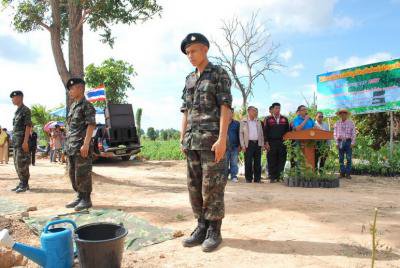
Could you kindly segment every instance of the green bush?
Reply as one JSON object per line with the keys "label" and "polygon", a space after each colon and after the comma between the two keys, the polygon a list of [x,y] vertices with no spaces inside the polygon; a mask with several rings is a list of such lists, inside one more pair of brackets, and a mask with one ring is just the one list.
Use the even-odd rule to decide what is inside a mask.
{"label": "green bush", "polygon": [[400,174],[400,144],[395,144],[392,156],[390,156],[389,147],[388,143],[376,150],[373,148],[374,140],[371,136],[363,136],[359,135],[357,139],[356,145],[353,152],[353,156],[356,160],[353,164],[353,172],[356,174],[367,174],[377,176],[395,176]]}
{"label": "green bush", "polygon": [[184,160],[185,158],[183,154],[181,153],[180,148],[179,140],[169,140],[165,141],[161,140],[157,140],[153,141],[148,139],[142,139],[141,144],[143,147],[139,156],[149,160]]}

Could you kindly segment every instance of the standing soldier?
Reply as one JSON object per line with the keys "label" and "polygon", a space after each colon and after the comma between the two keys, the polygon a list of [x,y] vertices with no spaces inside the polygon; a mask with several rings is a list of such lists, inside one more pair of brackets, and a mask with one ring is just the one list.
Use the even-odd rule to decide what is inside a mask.
{"label": "standing soldier", "polygon": [[87,101],[84,94],[85,88],[85,81],[79,78],[72,78],[68,81],[66,86],[70,96],[73,99],[67,119],[66,149],[66,153],[68,156],[68,172],[73,188],[77,193],[77,199],[65,206],[68,208],[74,208],[78,211],[92,207],[92,204],[90,196],[92,191],[92,179],[91,175],[92,169],[92,155],[93,149],[91,145],[91,139],[96,124],[95,121],[95,110],[92,104]]}
{"label": "standing soldier", "polygon": [[198,222],[196,229],[192,232],[191,236],[183,241],[183,246],[190,247],[202,244],[202,251],[209,252],[217,248],[222,241],[221,232],[221,225],[224,214],[224,190],[227,182],[225,153],[227,145],[227,132],[230,118],[232,98],[230,90],[231,82],[228,74],[223,68],[214,65],[208,61],[207,54],[209,47],[209,42],[206,37],[198,33],[193,33],[186,36],[181,45],[181,50],[187,57],[196,70],[187,76],[182,98],[183,102],[181,109],[183,115],[181,137],[181,148],[187,158],[187,173],[189,196],[194,215]]}
{"label": "standing soldier", "polygon": [[23,104],[23,91],[13,91],[10,95],[13,104],[17,106],[18,108],[15,113],[13,121],[13,136],[12,140],[13,144],[13,156],[15,168],[18,175],[20,181],[18,185],[11,190],[17,193],[24,192],[29,190],[29,186],[28,182],[30,177],[29,168],[30,161],[29,144],[29,138],[32,126],[31,117],[31,112],[29,108]]}

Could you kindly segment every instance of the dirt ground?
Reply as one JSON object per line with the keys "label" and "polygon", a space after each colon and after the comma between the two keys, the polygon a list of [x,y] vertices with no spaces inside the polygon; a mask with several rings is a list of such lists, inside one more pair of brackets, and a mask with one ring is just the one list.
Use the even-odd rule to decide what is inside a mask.
{"label": "dirt ground", "polygon": [[[336,189],[323,189],[289,188],[281,184],[245,184],[242,177],[240,183],[228,183],[226,190],[226,216],[223,222],[222,232],[224,240],[220,248],[214,253],[203,253],[200,247],[186,248],[181,247],[182,237],[136,251],[125,251],[123,263],[125,267],[370,267],[371,243],[369,225],[372,220],[375,207],[379,208],[378,229],[380,250],[376,267],[400,267],[400,178],[378,178],[355,176],[352,181],[341,181],[341,187]],[[189,203],[185,180],[185,163],[181,161],[143,162],[135,161],[121,162],[116,161],[103,161],[95,165],[93,201],[95,208],[116,208],[148,220],[155,225],[181,231],[186,235],[190,234],[195,224]],[[12,164],[0,165],[0,196],[28,206],[37,206],[38,210],[30,213],[34,215],[54,215],[70,211],[63,206],[74,197],[69,181],[64,175],[64,165],[52,164],[45,160],[39,160],[36,166],[31,167],[30,191],[26,193],[16,194],[8,190],[17,184],[17,177]],[[17,228],[13,235],[20,241],[38,244],[38,238],[27,230],[21,231]],[[37,267],[29,261],[28,267]]]}

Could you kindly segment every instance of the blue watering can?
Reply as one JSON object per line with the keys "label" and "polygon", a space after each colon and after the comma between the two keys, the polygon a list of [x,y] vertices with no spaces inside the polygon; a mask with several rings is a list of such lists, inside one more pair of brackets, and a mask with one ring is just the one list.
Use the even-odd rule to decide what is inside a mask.
{"label": "blue watering can", "polygon": [[41,266],[45,268],[71,268],[73,265],[74,257],[74,253],[72,237],[72,230],[67,228],[58,227],[49,229],[50,226],[63,223],[69,223],[76,229],[77,227],[74,221],[67,219],[62,219],[47,223],[41,235],[41,244],[42,248],[37,248],[22,244],[23,243],[14,242],[13,238],[10,236],[8,230],[5,229],[0,232],[0,244],[8,247],[20,253]]}

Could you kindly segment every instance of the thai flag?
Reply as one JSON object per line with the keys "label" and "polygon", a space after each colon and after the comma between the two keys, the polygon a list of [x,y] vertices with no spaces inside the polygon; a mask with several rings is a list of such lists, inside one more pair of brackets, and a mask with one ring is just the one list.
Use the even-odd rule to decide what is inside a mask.
{"label": "thai flag", "polygon": [[87,99],[89,102],[104,101],[106,100],[105,86],[103,85],[101,85],[96,88],[92,89],[88,91],[87,92]]}

